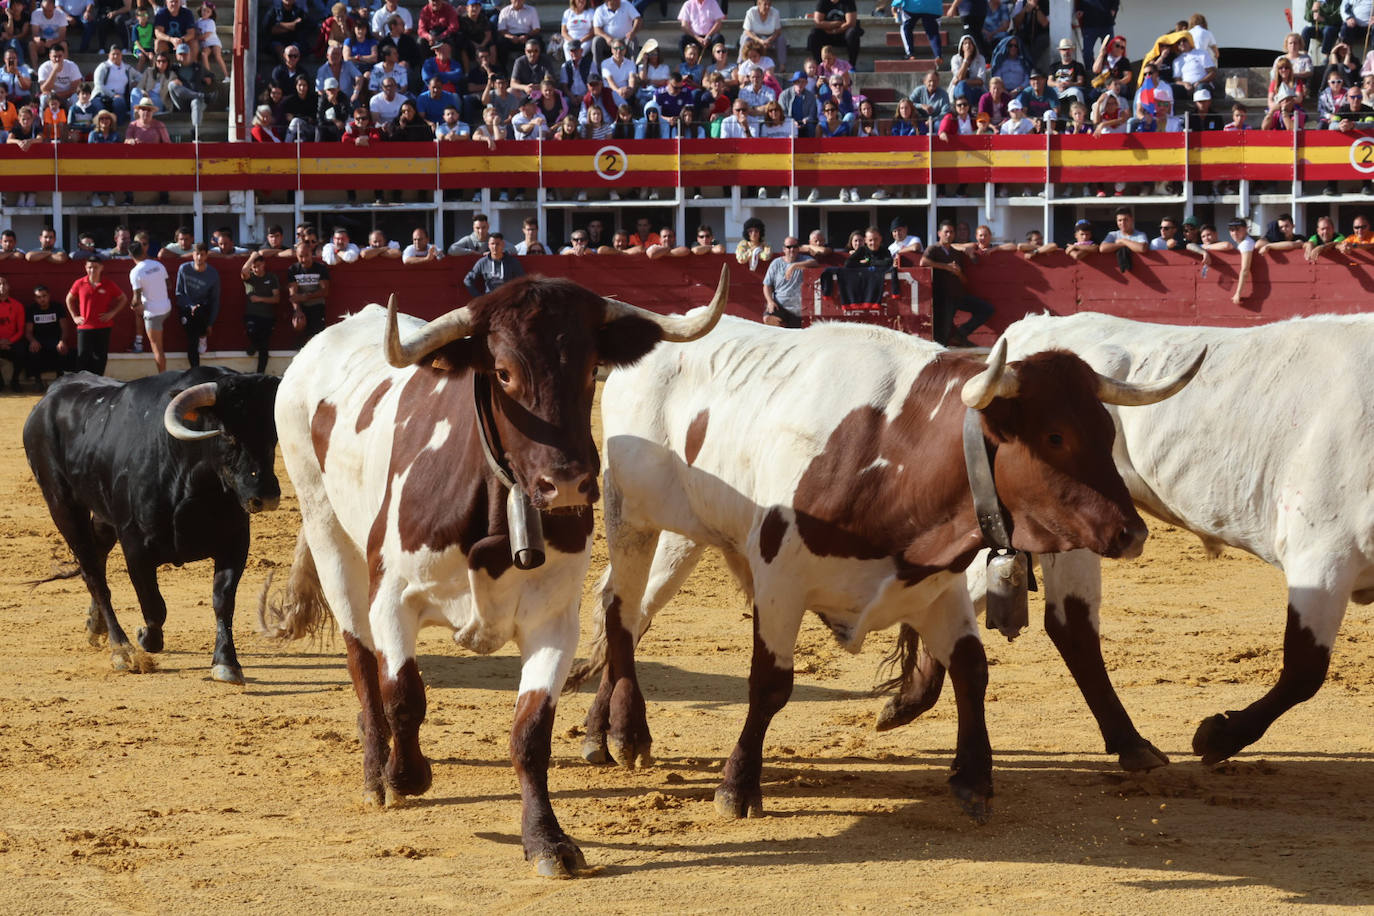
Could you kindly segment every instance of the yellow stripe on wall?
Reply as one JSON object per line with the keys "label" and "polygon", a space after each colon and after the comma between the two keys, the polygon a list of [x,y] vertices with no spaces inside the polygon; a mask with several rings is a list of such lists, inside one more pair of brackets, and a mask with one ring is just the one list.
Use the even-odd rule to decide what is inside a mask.
{"label": "yellow stripe on wall", "polygon": [[346,158],[301,157],[300,170],[302,175],[325,175],[334,176],[352,174],[366,175],[389,174],[434,174],[436,169],[434,157],[352,159]]}
{"label": "yellow stripe on wall", "polygon": [[537,175],[539,171],[539,161],[536,155],[526,155],[517,157],[488,154],[468,156],[441,156],[439,162],[439,170],[444,173],[466,172],[471,173],[499,172]]}

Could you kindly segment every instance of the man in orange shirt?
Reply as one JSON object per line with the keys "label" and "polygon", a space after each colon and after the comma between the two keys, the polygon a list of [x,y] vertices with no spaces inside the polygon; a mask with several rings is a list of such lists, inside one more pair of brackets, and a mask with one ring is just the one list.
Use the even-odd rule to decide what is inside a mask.
{"label": "man in orange shirt", "polygon": [[103,264],[99,254],[85,260],[86,276],[74,282],[66,297],[67,310],[77,326],[77,368],[103,376],[107,360],[113,319],[128,303],[128,296],[112,282],[101,280]]}
{"label": "man in orange shirt", "polygon": [[0,82],[0,125],[7,133],[11,130],[18,117],[18,107],[8,99],[8,92],[6,86]]}
{"label": "man in orange shirt", "polygon": [[1353,249],[1364,248],[1374,248],[1374,230],[1372,230],[1369,218],[1363,214],[1357,214],[1353,221],[1352,232],[1346,236],[1337,246],[1340,252],[1347,253]]}
{"label": "man in orange shirt", "polygon": [[629,237],[629,246],[646,250],[651,245],[661,245],[661,239],[658,233],[653,232],[651,221],[645,217],[640,217],[636,222],[636,232]]}
{"label": "man in orange shirt", "polygon": [[[6,278],[0,276],[0,359],[9,360],[13,367],[9,388],[14,391],[22,390],[21,374],[27,364],[26,356],[25,327],[26,315],[24,305],[10,296],[10,284]],[[0,377],[0,390],[4,389],[3,377]]]}

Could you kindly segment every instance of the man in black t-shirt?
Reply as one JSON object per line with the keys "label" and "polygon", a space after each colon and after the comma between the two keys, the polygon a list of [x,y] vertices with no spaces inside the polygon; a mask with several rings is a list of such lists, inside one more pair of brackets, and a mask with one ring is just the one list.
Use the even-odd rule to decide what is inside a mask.
{"label": "man in black t-shirt", "polygon": [[276,308],[280,301],[280,283],[277,277],[266,270],[266,260],[260,251],[254,251],[248,257],[241,270],[241,276],[244,286],[244,324],[249,343],[246,353],[257,356],[257,372],[265,374],[268,362],[270,337],[275,323]]}
{"label": "man in black t-shirt", "polygon": [[42,386],[41,376],[43,372],[54,371],[58,377],[73,368],[72,353],[65,339],[69,334],[70,318],[52,299],[47,286],[39,285],[34,288],[34,303],[26,308],[25,336],[29,350],[29,355],[27,367],[29,376]]}
{"label": "man in black t-shirt", "polygon": [[[947,220],[940,222],[936,243],[922,253],[921,266],[932,268],[933,314],[932,329],[933,339],[942,345],[969,346],[968,335],[990,318],[995,311],[990,304],[968,293],[965,285],[968,257],[954,246],[955,226],[952,221]],[[953,322],[955,313],[961,310],[969,313],[970,319],[954,329]]]}
{"label": "man in black t-shirt", "polygon": [[807,46],[812,59],[819,61],[821,57],[821,48],[825,46],[845,46],[848,51],[848,59],[851,66],[856,68],[863,29],[859,26],[855,0],[818,0],[816,8],[811,17],[815,25],[808,39]]}
{"label": "man in black t-shirt", "polygon": [[1087,95],[1089,83],[1087,70],[1083,63],[1076,59],[1072,39],[1064,38],[1058,44],[1058,61],[1052,68],[1050,74],[1050,86],[1055,89],[1062,108],[1060,112],[1061,116],[1067,114],[1067,105],[1074,100],[1087,104],[1089,100]]}
{"label": "man in black t-shirt", "polygon": [[302,241],[296,244],[297,262],[287,269],[288,298],[292,306],[292,323],[295,330],[304,332],[299,343],[300,347],[325,327],[325,309],[330,286],[330,274],[328,266],[315,258],[310,242]]}

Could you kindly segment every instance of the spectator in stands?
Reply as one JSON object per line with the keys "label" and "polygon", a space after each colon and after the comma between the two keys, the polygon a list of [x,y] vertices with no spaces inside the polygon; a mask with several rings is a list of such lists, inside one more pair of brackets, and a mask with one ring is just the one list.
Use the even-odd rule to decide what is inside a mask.
{"label": "spectator in stands", "polygon": [[570,42],[577,41],[580,47],[589,44],[593,38],[593,20],[594,14],[589,0],[569,0],[568,9],[564,10],[561,19],[560,31],[565,51],[564,58],[568,58],[566,51]]}
{"label": "spectator in stands", "polygon": [[379,60],[378,53],[379,43],[372,33],[367,19],[361,18],[354,22],[350,37],[343,42],[344,59],[353,64],[360,74],[368,72]]}
{"label": "spectator in stands", "polygon": [[906,219],[898,215],[891,221],[890,230],[893,240],[888,246],[889,253],[894,262],[900,254],[904,252],[917,256],[923,249],[922,241],[919,237],[909,233]]}
{"label": "spectator in stands", "polygon": [[[282,51],[282,62],[271,71],[270,83],[279,87],[285,96],[293,92],[296,80],[300,75],[307,75],[301,64],[302,53],[299,47],[295,45],[289,45]],[[164,52],[160,47],[154,60],[160,59]],[[169,48],[167,59],[171,60]]]}
{"label": "spectator in stands", "polygon": [[114,113],[119,120],[126,120],[130,114],[129,95],[131,89],[140,76],[136,70],[124,60],[122,48],[118,45],[111,45],[106,59],[97,66],[94,72],[93,98],[101,107]]}
{"label": "spectator in stands", "polygon": [[398,82],[394,77],[388,76],[382,81],[381,92],[371,98],[368,105],[374,120],[383,131],[394,121],[401,110],[402,104],[409,100],[399,91]]}
{"label": "spectator in stands", "polygon": [[1301,236],[1297,231],[1291,214],[1285,213],[1273,220],[1267,228],[1264,236],[1256,242],[1256,250],[1261,254],[1298,249],[1304,247],[1304,242]]}
{"label": "spectator in stands", "polygon": [[811,14],[814,25],[807,42],[808,51],[813,58],[820,59],[823,47],[846,46],[850,67],[857,66],[861,38],[863,30],[859,23],[854,0],[817,0],[816,10]]}
{"label": "spectator in stands", "polygon": [[806,88],[806,77],[803,71],[798,70],[792,76],[792,84],[782,92],[778,100],[787,116],[796,124],[798,136],[809,136],[813,134],[818,117],[818,101],[815,93]]}
{"label": "spectator in stands", "polygon": [[355,19],[349,10],[346,4],[339,0],[330,6],[330,15],[320,24],[318,43],[318,47],[327,48],[331,41],[341,46],[353,36],[355,22],[366,20]]}
{"label": "spectator in stands", "polygon": [[131,29],[131,52],[135,59],[135,66],[142,72],[153,62],[158,44],[151,19],[154,8],[150,3],[134,8],[134,23]]}
{"label": "spectator in stands", "polygon": [[527,217],[522,220],[522,240],[514,246],[515,254],[519,256],[542,254],[547,253],[538,237],[538,219],[534,217]]}
{"label": "spectator in stands", "polygon": [[403,254],[401,247],[397,242],[388,240],[386,234],[380,229],[373,229],[368,235],[368,244],[360,249],[360,260],[401,259]]}
{"label": "spectator in stands", "polygon": [[5,229],[0,234],[0,260],[16,259],[25,260],[25,252],[17,246],[17,236],[13,229]]}
{"label": "spectator in stands", "polygon": [[731,57],[726,47],[722,44],[712,45],[712,60],[706,65],[704,80],[714,74],[718,74],[723,80],[727,89],[737,88],[740,81],[738,70],[737,61]]}
{"label": "spectator in stands", "polygon": [[356,263],[360,257],[360,251],[357,245],[351,242],[347,228],[340,226],[335,226],[331,234],[331,240],[322,247],[320,258],[326,265],[333,267],[340,263]]}
{"label": "spectator in stands", "polygon": [[417,109],[426,122],[436,126],[444,121],[445,108],[453,108],[459,110],[461,103],[457,95],[445,89],[442,76],[436,74],[428,79],[428,91],[420,95],[416,101]]}
{"label": "spectator in stands", "polygon": [[993,127],[999,128],[1008,116],[1007,107],[1011,99],[1001,78],[993,75],[988,82],[988,91],[979,99],[977,109],[981,113],[986,113],[990,116]]}
{"label": "spectator in stands", "polygon": [[472,223],[473,232],[457,240],[448,248],[448,255],[458,255],[478,253],[488,250],[489,228],[489,220],[486,214],[478,213],[473,216]]}
{"label": "spectator in stands", "polygon": [[[532,96],[527,96],[523,101],[519,110],[511,119],[511,138],[519,140],[543,140],[548,131],[548,123],[539,107],[539,100]],[[523,191],[517,194],[516,200],[523,200]],[[631,120],[632,129],[628,139],[633,139],[633,120]]]}
{"label": "spectator in stands", "polygon": [[513,64],[510,82],[511,90],[522,98],[535,90],[543,80],[552,76],[553,69],[542,53],[540,43],[532,38],[524,44],[524,54]]}
{"label": "spectator in stands", "polygon": [[756,0],[756,4],[745,13],[740,40],[741,52],[747,40],[756,41],[760,46],[763,54],[772,59],[779,70],[785,66],[787,47],[782,25],[782,18],[778,10],[774,8],[772,0]]}
{"label": "spectator in stands", "polygon": [[1056,112],[1059,104],[1059,97],[1055,90],[1048,86],[1048,76],[1041,70],[1032,70],[1029,76],[1029,85],[1016,95],[1024,107],[1027,118],[1038,123],[1042,122],[1047,112]]}
{"label": "spectator in stands", "polygon": [[[993,315],[994,309],[990,304],[969,294],[966,287],[968,256],[955,246],[955,224],[949,220],[943,220],[939,226],[937,243],[922,253],[920,265],[932,269],[933,307],[933,336],[936,342],[944,345],[969,346],[968,336]],[[956,328],[953,324],[956,311],[966,311],[971,317]]]}
{"label": "spectator in stands", "polygon": [[333,80],[337,89],[347,98],[352,99],[358,94],[363,76],[357,65],[353,61],[346,59],[343,46],[332,41],[327,47],[325,63],[316,72],[314,85],[317,92],[323,93],[329,81]]}
{"label": "spectator in stands", "polygon": [[602,62],[611,55],[615,43],[620,42],[630,45],[635,44],[635,37],[642,24],[640,12],[633,5],[622,0],[607,0],[597,7],[593,15],[593,30],[595,37],[592,49],[597,62]]}
{"label": "spectator in stands", "polygon": [[68,255],[56,246],[56,232],[52,226],[45,226],[39,232],[39,247],[28,251],[24,256],[25,260],[29,262],[47,261],[53,263],[67,263]]}
{"label": "spectator in stands", "polygon": [[[1008,118],[1000,126],[999,133],[1006,135],[1024,135],[1034,132],[1036,123],[1025,116],[1024,106],[1019,98],[1012,98],[1007,104]],[[1010,189],[1003,187],[1002,196]]]}
{"label": "spectator in stands", "polygon": [[[26,152],[34,142],[42,142],[42,126],[36,117],[34,108],[27,104],[19,108],[15,123],[9,129],[6,143],[15,145]],[[35,195],[31,193],[20,193],[16,206],[36,206]]]}
{"label": "spectator in stands", "polygon": [[837,104],[841,118],[847,122],[852,121],[857,112],[857,99],[846,84],[844,75],[833,73],[819,84],[817,92],[818,98],[822,106],[826,103],[833,100]]}
{"label": "spectator in stands", "polygon": [[1065,245],[1066,254],[1075,260],[1080,260],[1087,255],[1099,252],[1099,247],[1093,239],[1093,227],[1091,221],[1087,219],[1079,219],[1074,225],[1074,240]]}
{"label": "spectator in stands", "polygon": [[55,96],[47,96],[46,104],[42,111],[42,136],[45,141],[54,142],[63,142],[67,140],[67,117],[62,101]]}
{"label": "spectator in stands", "polygon": [[1308,239],[1304,246],[1304,256],[1310,262],[1315,262],[1322,253],[1333,253],[1338,250],[1338,245],[1344,241],[1344,236],[1337,232],[1334,220],[1330,216],[1324,215],[1318,218],[1315,234]]}
{"label": "spectator in stands", "polygon": [[440,42],[448,44],[461,36],[460,16],[457,10],[446,0],[429,0],[420,11],[417,35],[432,47]]}
{"label": "spectator in stands", "polygon": [[1049,48],[1049,34],[1050,20],[1047,0],[1018,0],[1012,11],[1013,31],[1021,41],[1021,55],[1026,59],[1028,66],[1041,67],[1045,65]]}
{"label": "spectator in stands", "polygon": [[509,72],[513,60],[521,51],[529,40],[534,40],[542,51],[544,43],[539,13],[534,7],[526,4],[524,0],[510,0],[509,4],[501,9],[498,15],[495,42],[497,58],[502,72]]}
{"label": "spectator in stands", "polygon": [[683,33],[679,40],[680,51],[693,42],[703,48],[725,43],[721,30],[726,17],[716,0],[684,0],[677,17]]}
{"label": "spectator in stands", "polygon": [[1371,21],[1374,17],[1374,0],[1343,0],[1341,7],[1343,23],[1340,33],[1341,42],[1353,45],[1358,44],[1362,47],[1367,43],[1371,26]]}
{"label": "spectator in stands", "polygon": [[395,81],[399,90],[404,93],[411,80],[411,69],[402,57],[399,47],[393,44],[383,45],[379,52],[381,59],[379,63],[372,68],[368,78],[368,92],[375,93],[382,91],[384,82],[389,78]]}
{"label": "spectator in stands", "polygon": [[692,253],[688,247],[677,244],[674,229],[670,226],[663,226],[658,233],[659,241],[645,247],[645,254],[650,259],[657,259],[665,257],[683,257]]}
{"label": "spectator in stands", "polygon": [[[583,42],[575,38],[564,44],[565,61],[560,68],[558,77],[560,85],[574,98],[581,98],[587,94],[589,81],[595,69],[592,58]],[[585,2],[585,0],[575,0],[575,2]]]}
{"label": "spectator in stands", "polygon": [[952,75],[950,95],[954,98],[966,97],[976,102],[984,93],[984,88],[988,73],[987,62],[979,51],[976,41],[971,35],[965,34],[960,40],[958,51],[950,62]]}
{"label": "spectator in stands", "polygon": [[[406,98],[401,104],[396,117],[384,130],[384,139],[394,142],[432,142],[434,138],[434,131],[420,115],[414,102]],[[393,200],[400,200],[400,191],[393,191]]]}
{"label": "spectator in stands", "polygon": [[467,69],[452,57],[453,43],[461,39],[453,38],[437,41],[430,46],[434,55],[423,62],[420,72],[421,81],[426,87],[433,78],[438,77],[445,91],[457,94],[462,91]]}
{"label": "spectator in stands", "polygon": [[342,139],[343,143],[356,146],[369,146],[373,143],[382,141],[383,134],[369,110],[361,105],[354,109],[352,118],[346,126]]}
{"label": "spectator in stands", "polygon": [[1075,17],[1082,35],[1085,58],[1094,54],[1099,41],[1106,42],[1113,34],[1121,0],[1075,0]]}
{"label": "spectator in stands", "polygon": [[1323,55],[1329,55],[1338,37],[1342,23],[1341,14],[1341,0],[1302,0],[1303,18],[1307,24],[1302,28],[1301,37],[1302,44],[1304,48],[1320,34],[1321,40],[1321,51]]}
{"label": "spectator in stands", "polygon": [[403,263],[407,265],[435,262],[442,259],[443,255],[437,247],[433,245],[427,232],[423,227],[417,227],[412,234],[412,243],[404,249],[401,255]]}
{"label": "spectator in stands", "polygon": [[992,75],[1001,79],[1008,93],[1016,94],[1029,83],[1029,71],[1026,60],[1022,57],[1020,39],[1015,35],[1008,35],[997,47],[990,62],[989,71]]}
{"label": "spectator in stands", "polygon": [[976,123],[971,114],[971,104],[969,99],[959,95],[954,99],[952,111],[943,116],[938,127],[938,134],[941,140],[948,142],[952,136],[971,134],[976,132]]}
{"label": "spectator in stands", "polygon": [[1103,90],[1113,78],[1119,80],[1124,88],[1129,88],[1134,80],[1134,72],[1130,61],[1126,54],[1127,42],[1124,36],[1116,35],[1104,41],[1091,69],[1092,74],[1091,85],[1094,89]]}
{"label": "spectator in stands", "polygon": [[1248,235],[1248,223],[1244,218],[1237,217],[1229,220],[1228,229],[1231,238],[1203,245],[1207,251],[1223,250],[1238,251],[1241,255],[1241,264],[1234,294],[1231,299],[1233,304],[1239,304],[1243,300],[1245,287],[1251,277],[1256,241]]}
{"label": "spectator in stands", "polygon": [[1306,112],[1297,106],[1296,92],[1288,86],[1281,86],[1275,96],[1275,107],[1267,111],[1260,129],[1269,130],[1299,130],[1305,126]]}
{"label": "spectator in stands", "polygon": [[1374,248],[1374,230],[1371,226],[1369,219],[1362,213],[1357,213],[1352,222],[1352,232],[1341,240],[1337,247],[1341,253],[1348,254],[1355,249],[1367,249]]}
{"label": "spectator in stands", "polygon": [[[169,103],[170,85],[174,74],[171,54],[159,51],[155,54],[153,65],[144,70],[136,85],[131,91],[130,99],[136,109],[143,100],[150,100],[154,105],[155,111],[160,112],[166,111]],[[280,89],[275,82],[269,85]]]}
{"label": "spectator in stands", "polygon": [[[1212,94],[1207,88],[1197,89],[1193,94],[1193,111],[1187,115],[1187,121],[1188,129],[1195,131],[1220,129],[1222,125],[1220,115],[1212,113]],[[1242,104],[1241,109],[1241,124],[1244,125],[1245,110]]]}
{"label": "spectator in stands", "polygon": [[642,101],[646,92],[651,95],[665,88],[668,84],[672,71],[668,64],[663,60],[661,50],[656,43],[646,42],[637,59],[638,67],[637,73],[641,90]]}
{"label": "spectator in stands", "polygon": [[51,47],[48,52],[48,60],[39,67],[35,79],[36,87],[41,94],[40,105],[47,108],[47,98],[56,97],[65,106],[82,85],[83,77],[80,67],[68,58],[66,45],[60,43]]}
{"label": "spectator in stands", "polygon": [[[182,0],[166,0],[165,4],[153,17],[154,30],[158,43],[157,50],[172,50],[182,43],[189,45],[192,60],[200,60],[200,38],[196,15],[183,6]],[[302,47],[306,47],[309,40],[309,31],[302,32]],[[283,6],[291,0],[280,0]]]}
{"label": "spectator in stands", "polygon": [[[213,97],[215,89],[213,76],[204,71],[193,55],[191,46],[184,42],[176,46],[176,63],[171,69],[168,92],[172,107],[179,111],[190,111],[193,126],[200,127],[206,103]],[[309,93],[310,80],[303,74],[297,80],[303,79]],[[312,98],[309,113],[313,116],[314,103]],[[293,85],[293,95],[297,88]]]}
{"label": "spectator in stands", "polygon": [[1108,93],[1102,96],[1094,107],[1096,116],[1095,120],[1094,133],[1098,135],[1118,133],[1123,133],[1127,132],[1128,113],[1120,104],[1116,95]]}
{"label": "spectator in stands", "polygon": [[[466,50],[470,61],[475,59],[481,51],[489,51],[494,64],[495,52],[495,30],[480,0],[468,0],[463,10],[464,15],[460,18],[460,32],[467,46]],[[473,66],[469,61],[468,67]]]}
{"label": "spectator in stands", "polygon": [[278,128],[270,105],[264,104],[257,107],[250,129],[250,137],[253,142],[284,142],[284,137],[277,133]]}
{"label": "spectator in stands", "polygon": [[324,329],[326,317],[326,306],[331,284],[329,267],[314,258],[314,246],[308,238],[296,243],[295,250],[297,260],[287,270],[288,301],[292,304],[292,326],[302,334],[300,346]]}
{"label": "spectator in stands", "polygon": [[[1374,109],[1371,105],[1371,90],[1356,86],[1346,92],[1338,108],[1333,113],[1333,119],[1328,126],[1332,129],[1348,132],[1352,130],[1368,130],[1374,121]],[[1369,194],[1374,193],[1374,187],[1367,180],[1361,192]]]}
{"label": "spectator in stands", "polygon": [[[1290,32],[1285,38],[1284,42],[1285,56],[1290,62],[1294,77],[1304,83],[1310,83],[1313,73],[1313,62],[1311,57],[1305,49],[1306,44],[1297,32]],[[1199,43],[1196,35],[1194,43]],[[1213,52],[1214,60],[1217,53]]]}
{"label": "spectator in stands", "polygon": [[[1332,71],[1326,75],[1326,85],[1320,92],[1318,96],[1317,112],[1322,126],[1329,126],[1335,111],[1342,106],[1348,89],[1340,72]],[[1270,106],[1272,109],[1274,102],[1271,96]]]}
{"label": "spectator in stands", "polygon": [[750,73],[748,83],[742,86],[738,95],[738,100],[747,104],[751,115],[758,117],[762,116],[764,109],[777,98],[776,92],[764,83],[764,71],[760,68],[755,68]]}
{"label": "spectator in stands", "polygon": [[629,102],[634,96],[634,88],[635,66],[632,60],[627,58],[627,44],[622,40],[617,40],[611,46],[611,56],[602,62],[600,72],[602,78],[609,89],[620,97],[620,101]]}
{"label": "spectator in stands", "polygon": [[986,14],[982,21],[982,28],[976,36],[979,49],[989,58],[992,51],[1007,35],[1011,34],[1013,25],[1012,16],[1015,0],[986,0]]}
{"label": "spectator in stands", "polygon": [[941,87],[939,73],[932,69],[924,75],[921,85],[913,89],[909,97],[914,106],[918,116],[932,126],[937,125],[940,121],[951,109],[950,95]]}
{"label": "spectator in stands", "polygon": [[28,47],[30,65],[36,69],[39,65],[39,59],[47,60],[51,49],[59,45],[65,46],[69,21],[66,13],[56,6],[55,0],[42,0],[38,8],[33,10],[30,16],[30,39]]}
{"label": "spectator in stands", "polygon": [[1076,59],[1072,39],[1060,39],[1058,46],[1059,60],[1052,70],[1050,82],[1059,100],[1075,99],[1087,104],[1088,79],[1087,71],[1082,62]]}
{"label": "spectator in stands", "polygon": [[33,70],[26,64],[21,63],[18,53],[12,47],[6,49],[4,55],[4,66],[0,73],[0,84],[7,90],[8,98],[16,104],[21,105],[30,98],[33,79]]}
{"label": "spectator in stands", "polygon": [[[378,48],[379,64],[373,66],[373,74],[377,74],[377,67],[386,62],[389,49],[395,49],[397,58],[396,63],[403,66],[405,80],[397,80],[400,84],[410,88],[411,81],[415,79],[418,89],[418,76],[423,66],[425,55],[414,35],[405,30],[398,18],[394,16],[388,22],[387,31],[380,40]],[[380,77],[374,75],[369,82],[369,89],[376,91]]]}
{"label": "spectator in stands", "polygon": [[96,248],[95,234],[88,230],[82,232],[78,239],[78,247],[69,252],[69,261],[83,261],[93,255],[98,255],[102,253]]}
{"label": "spectator in stands", "polygon": [[918,23],[922,26],[934,59],[938,63],[942,55],[942,44],[939,21],[943,6],[940,0],[907,0],[907,2],[892,7],[893,16],[899,27],[899,32],[907,60],[916,60],[915,28]]}
{"label": "spectator in stands", "polygon": [[1172,217],[1165,217],[1160,223],[1160,235],[1150,241],[1150,250],[1161,251],[1166,250],[1173,251],[1182,250],[1186,244],[1184,240],[1179,234],[1177,221]]}
{"label": "spectator in stands", "polygon": [[1326,66],[1326,73],[1330,73],[1332,69],[1336,69],[1342,76],[1347,86],[1356,85],[1358,81],[1360,65],[1352,56],[1350,45],[1343,40],[1335,45],[1328,56]]}
{"label": "spectator in stands", "polygon": [[478,296],[492,292],[508,282],[524,275],[524,269],[513,255],[507,253],[504,237],[499,233],[492,233],[487,240],[488,253],[479,258],[465,277],[464,285],[473,296]]}
{"label": "spectator in stands", "polygon": [[1279,56],[1275,61],[1271,69],[1271,77],[1268,88],[1268,105],[1270,109],[1276,107],[1276,94],[1280,88],[1286,88],[1294,92],[1298,100],[1298,104],[1302,103],[1306,96],[1307,85],[1305,80],[1300,80],[1295,76],[1292,63],[1286,56]]}
{"label": "spectator in stands", "polygon": [[294,250],[284,245],[284,230],[280,224],[273,224],[267,228],[265,243],[257,249],[265,256],[294,256]]}
{"label": "spectator in stands", "polygon": [[1107,233],[1098,249],[1103,254],[1116,254],[1118,269],[1123,273],[1128,273],[1133,265],[1131,253],[1142,254],[1149,250],[1149,240],[1147,235],[1135,227],[1133,213],[1129,208],[1121,207],[1114,212],[1116,229]]}
{"label": "spectator in stands", "polygon": [[1211,89],[1217,66],[1209,51],[1195,46],[1191,35],[1186,39],[1179,41],[1174,47],[1182,49],[1178,55],[1173,68],[1173,81],[1176,92],[1181,88],[1184,92],[1181,97],[1186,98],[1198,89],[1203,88]]}
{"label": "spectator in stands", "polygon": [[724,254],[726,250],[724,245],[715,240],[711,227],[703,224],[698,227],[696,234],[696,244],[690,247],[691,253],[700,255],[707,254]]}
{"label": "spectator in stands", "polygon": [[448,141],[465,140],[471,138],[471,131],[468,125],[460,119],[459,109],[453,105],[449,105],[444,109],[442,121],[435,125],[434,129],[436,138],[441,141]]}
{"label": "spectator in stands", "polygon": [[215,230],[212,235],[213,244],[209,249],[209,254],[213,257],[235,257],[242,256],[248,253],[248,249],[235,245],[232,229],[226,225]]}
{"label": "spectator in stands", "polygon": [[260,52],[271,57],[284,57],[284,51],[289,46],[301,47],[312,39],[309,22],[294,0],[278,0],[278,2],[267,5],[260,27],[261,43]]}
{"label": "spectator in stands", "polygon": [[379,35],[389,34],[391,19],[400,17],[404,32],[409,33],[413,31],[415,26],[414,18],[409,9],[400,5],[399,0],[386,0],[376,7],[371,19],[370,25],[373,33]]}

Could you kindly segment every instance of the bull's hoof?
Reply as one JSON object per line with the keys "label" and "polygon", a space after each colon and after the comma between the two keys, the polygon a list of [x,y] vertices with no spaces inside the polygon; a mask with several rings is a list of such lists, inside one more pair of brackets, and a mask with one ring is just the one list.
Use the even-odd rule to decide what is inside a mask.
{"label": "bull's hoof", "polygon": [[953,793],[958,800],[964,813],[976,823],[982,825],[986,824],[992,814],[991,792],[985,794],[958,784],[952,784],[951,788]]}
{"label": "bull's hoof", "polygon": [[637,767],[646,768],[653,764],[653,759],[651,753],[651,741],[647,739],[639,741],[620,739],[613,735],[608,737],[607,744],[611,756],[625,768],[632,769]]}
{"label": "bull's hoof", "polygon": [[381,789],[377,788],[370,788],[365,790],[361,798],[362,803],[366,808],[379,809],[386,806],[386,799]]}
{"label": "bull's hoof", "polygon": [[107,625],[103,615],[92,604],[86,623],[86,631],[89,644],[97,648],[104,644],[108,635]]}
{"label": "bull's hoof", "polygon": [[398,809],[407,806],[407,795],[401,792],[390,785],[386,785],[383,803],[383,807],[387,809]]}
{"label": "bull's hoof", "polygon": [[928,704],[901,703],[899,697],[894,696],[890,698],[880,711],[875,722],[875,730],[881,732],[901,727],[913,721],[929,708]]}
{"label": "bull's hoof", "polygon": [[1139,744],[1123,750],[1118,753],[1118,761],[1121,768],[1128,772],[1146,772],[1169,764],[1169,758],[1149,742],[1142,739]]}
{"label": "bull's hoof", "polygon": [[135,670],[133,662],[132,653],[128,646],[114,648],[111,653],[111,666],[114,671],[123,672],[130,672]]}
{"label": "bull's hoof", "polygon": [[211,678],[216,681],[241,686],[245,685],[245,680],[241,668],[235,665],[217,664],[211,668]]}
{"label": "bull's hoof", "polygon": [[561,839],[535,853],[526,856],[534,862],[536,872],[540,877],[561,878],[571,878],[588,869],[585,856],[571,838],[564,835]]}
{"label": "bull's hoof", "polygon": [[581,747],[581,754],[588,763],[595,765],[607,765],[613,762],[612,758],[607,748],[606,740],[604,735],[596,736],[589,733],[583,740]]}
{"label": "bull's hoof", "polygon": [[748,817],[763,817],[763,811],[761,789],[755,788],[740,791],[723,784],[717,788],[714,800],[717,811],[724,817],[730,819],[742,819]]}
{"label": "bull's hoof", "polygon": [[432,768],[428,760],[421,754],[415,754],[413,759],[408,761],[399,754],[393,754],[388,761],[387,766],[388,807],[390,807],[391,789],[403,796],[418,796],[428,791],[432,782]]}
{"label": "bull's hoof", "polygon": [[164,647],[164,638],[162,629],[141,627],[137,632],[138,645],[146,652],[154,653],[161,652]]}
{"label": "bull's hoof", "polygon": [[1244,749],[1251,741],[1236,733],[1234,715],[1235,711],[1214,715],[1203,720],[1194,735],[1192,745],[1194,753],[1199,755],[1205,765],[1213,765],[1222,762]]}

